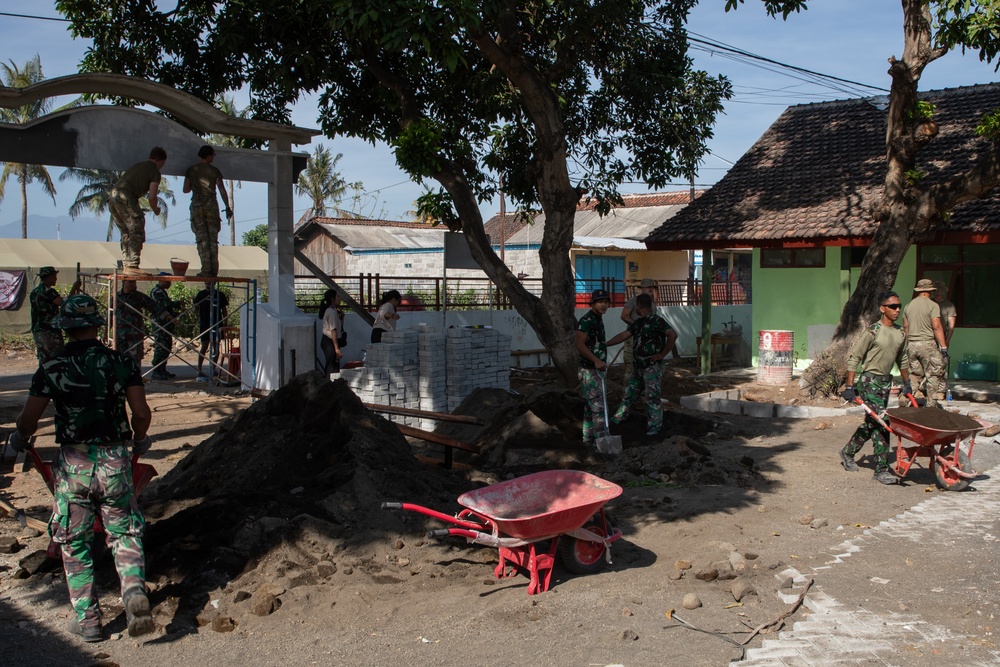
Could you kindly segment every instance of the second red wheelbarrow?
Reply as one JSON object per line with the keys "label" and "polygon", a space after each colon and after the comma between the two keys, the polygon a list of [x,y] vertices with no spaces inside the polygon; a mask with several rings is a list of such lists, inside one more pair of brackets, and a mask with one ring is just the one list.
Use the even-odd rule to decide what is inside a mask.
{"label": "second red wheelbarrow", "polygon": [[458,498],[458,503],[466,508],[453,517],[416,504],[393,502],[382,503],[383,509],[400,509],[419,513],[453,524],[457,527],[430,531],[429,537],[461,536],[471,543],[499,547],[499,562],[494,573],[497,578],[512,577],[520,567],[528,571],[530,580],[527,592],[531,595],[547,591],[550,587],[552,571],[557,555],[568,570],[577,574],[596,572],[610,562],[610,547],[623,533],[611,525],[602,506],[623,492],[620,486],[585,472],[569,470],[551,470],[520,477],[465,493]]}

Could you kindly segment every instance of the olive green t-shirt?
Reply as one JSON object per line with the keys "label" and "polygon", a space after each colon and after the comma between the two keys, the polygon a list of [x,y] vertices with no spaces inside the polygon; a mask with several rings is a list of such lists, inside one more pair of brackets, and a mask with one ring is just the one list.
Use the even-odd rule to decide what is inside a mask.
{"label": "olive green t-shirt", "polygon": [[903,314],[907,327],[907,339],[910,344],[930,342],[935,341],[932,323],[932,318],[940,318],[940,309],[937,303],[928,297],[915,297],[905,308]]}
{"label": "olive green t-shirt", "polygon": [[187,171],[185,175],[189,182],[191,187],[193,200],[215,200],[216,196],[217,182],[223,178],[220,170],[214,166],[206,162],[199,162],[190,167]]}
{"label": "olive green t-shirt", "polygon": [[868,327],[859,337],[855,343],[847,364],[847,371],[856,370],[860,364],[862,373],[870,373],[878,375],[891,375],[894,363],[901,369],[908,368],[907,337],[899,325],[885,326],[880,323],[875,323]]}
{"label": "olive green t-shirt", "polygon": [[115,188],[133,197],[137,200],[148,193],[151,183],[159,183],[161,179],[161,174],[154,163],[150,160],[145,160],[129,168],[121,177],[116,184]]}

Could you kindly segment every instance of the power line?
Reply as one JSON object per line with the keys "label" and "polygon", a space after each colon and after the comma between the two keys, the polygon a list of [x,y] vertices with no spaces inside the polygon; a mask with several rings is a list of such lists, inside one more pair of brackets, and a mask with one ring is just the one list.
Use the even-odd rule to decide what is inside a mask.
{"label": "power line", "polygon": [[39,20],[43,20],[61,22],[70,22],[69,19],[58,17],[50,17],[4,12],[0,12],[0,16],[16,18],[21,18]]}

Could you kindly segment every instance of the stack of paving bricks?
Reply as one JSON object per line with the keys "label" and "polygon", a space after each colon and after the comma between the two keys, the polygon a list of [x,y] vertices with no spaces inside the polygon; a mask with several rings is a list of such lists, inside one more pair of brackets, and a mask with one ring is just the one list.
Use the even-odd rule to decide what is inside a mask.
{"label": "stack of paving bricks", "polygon": [[494,387],[509,389],[510,361],[510,337],[488,328],[474,328],[455,327],[447,329],[447,398],[449,411],[454,411],[473,390],[480,387]]}
{"label": "stack of paving bricks", "polygon": [[[341,376],[363,402],[416,409],[420,408],[420,368],[418,352],[418,334],[414,331],[385,332],[381,343],[367,345],[365,367],[358,369],[345,369],[341,371]],[[419,423],[418,418],[398,415],[385,415],[389,420],[415,427]]]}
{"label": "stack of paving bricks", "polygon": [[[481,387],[509,388],[511,338],[492,329],[453,327],[444,332],[437,328],[421,324],[409,330],[384,333],[381,343],[366,345],[366,359],[364,368],[342,370],[340,375],[364,402],[421,409],[432,412],[452,412],[475,389]],[[433,430],[439,423],[433,420],[387,415],[391,420],[427,430]]]}

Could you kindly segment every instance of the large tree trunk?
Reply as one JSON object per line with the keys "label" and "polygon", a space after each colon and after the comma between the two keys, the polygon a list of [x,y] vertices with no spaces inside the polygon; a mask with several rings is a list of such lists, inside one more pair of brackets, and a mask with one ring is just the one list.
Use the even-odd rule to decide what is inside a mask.
{"label": "large tree trunk", "polygon": [[[835,393],[846,374],[846,361],[852,342],[862,329],[878,317],[878,293],[892,289],[902,259],[916,239],[940,228],[949,212],[958,204],[988,192],[1000,182],[1000,156],[995,142],[992,151],[984,151],[968,173],[955,175],[943,183],[928,186],[910,178],[922,149],[938,135],[937,123],[919,114],[917,93],[920,76],[927,65],[947,52],[933,47],[930,10],[927,0],[902,0],[904,15],[904,47],[902,59],[891,57],[888,73],[892,79],[888,112],[886,142],[887,168],[881,200],[873,206],[873,216],[879,224],[863,263],[856,288],[845,305],[830,345],[810,366],[803,376],[802,386],[812,392]],[[905,299],[911,294],[899,295]]]}

